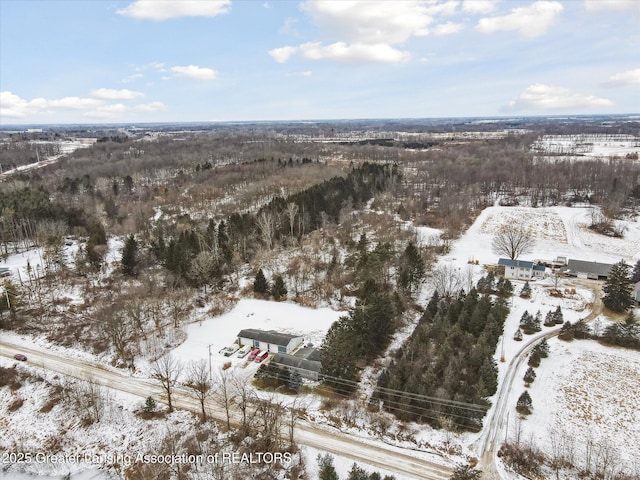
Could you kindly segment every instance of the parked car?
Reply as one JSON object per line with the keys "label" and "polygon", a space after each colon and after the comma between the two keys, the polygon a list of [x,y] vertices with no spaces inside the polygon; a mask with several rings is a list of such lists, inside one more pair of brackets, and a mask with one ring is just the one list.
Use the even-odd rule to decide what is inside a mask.
{"label": "parked car", "polygon": [[251,351],[252,350],[251,346],[247,345],[244,346],[238,350],[237,355],[238,358],[243,358],[248,355]]}
{"label": "parked car", "polygon": [[260,363],[268,357],[269,353],[268,351],[262,351],[257,354],[255,360],[253,360],[257,363]]}
{"label": "parked car", "polygon": [[256,348],[257,349],[252,350],[250,354],[249,355],[248,360],[251,361],[255,360],[256,357],[259,352],[260,354],[260,349]]}
{"label": "parked car", "polygon": [[232,355],[237,351],[238,351],[239,347],[236,343],[232,345],[224,348],[219,351],[219,353],[226,357],[228,357]]}
{"label": "parked car", "polygon": [[14,359],[21,361],[27,361],[27,357],[24,354],[18,353],[14,355]]}

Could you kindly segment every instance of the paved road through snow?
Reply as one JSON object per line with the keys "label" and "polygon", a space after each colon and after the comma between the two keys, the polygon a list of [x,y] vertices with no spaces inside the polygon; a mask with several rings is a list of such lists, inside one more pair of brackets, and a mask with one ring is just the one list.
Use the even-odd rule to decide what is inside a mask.
{"label": "paved road through snow", "polygon": [[[294,435],[299,444],[314,448],[403,475],[413,479],[438,480],[448,479],[453,471],[451,467],[433,462],[420,457],[418,452],[409,451],[381,443],[367,442],[357,437],[345,435],[336,431],[327,431],[310,423],[298,422]],[[158,383],[150,379],[134,377],[108,369],[97,363],[79,359],[66,357],[58,353],[37,347],[27,347],[0,340],[0,355],[12,359],[16,352],[24,353],[28,358],[27,365],[42,368],[83,380],[90,380],[104,386],[144,398],[151,396],[162,398],[164,394]],[[183,390],[175,389],[172,398],[174,407],[200,413],[199,402]],[[210,402],[207,406],[210,417],[222,422],[226,422],[226,415],[220,407]],[[234,424],[238,423],[239,415],[234,411]]]}

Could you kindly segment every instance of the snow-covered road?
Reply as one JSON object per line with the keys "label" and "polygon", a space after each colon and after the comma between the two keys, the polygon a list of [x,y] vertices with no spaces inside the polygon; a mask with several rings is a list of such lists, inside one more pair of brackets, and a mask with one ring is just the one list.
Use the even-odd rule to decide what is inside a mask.
{"label": "snow-covered road", "polygon": [[[452,473],[451,467],[433,462],[421,457],[420,452],[407,451],[380,443],[342,434],[336,431],[328,431],[309,423],[299,422],[296,426],[294,436],[299,444],[334,454],[415,479],[436,480],[448,479]],[[15,353],[24,353],[28,358],[27,364],[84,380],[90,380],[106,387],[128,393],[143,398],[150,396],[162,399],[163,393],[158,383],[150,379],[134,377],[106,368],[98,363],[64,356],[57,352],[49,351],[40,347],[27,347],[0,340],[0,355],[11,359]],[[172,394],[172,401],[175,407],[197,413],[201,410],[197,400],[183,390],[176,388]],[[209,416],[226,423],[226,415],[218,405],[210,401],[206,404]],[[232,423],[239,423],[239,412],[234,412]]]}

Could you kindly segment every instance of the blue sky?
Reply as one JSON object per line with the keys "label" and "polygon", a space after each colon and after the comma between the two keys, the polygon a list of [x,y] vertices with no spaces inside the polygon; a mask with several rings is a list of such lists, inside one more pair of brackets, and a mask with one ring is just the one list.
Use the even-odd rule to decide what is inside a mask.
{"label": "blue sky", "polygon": [[0,125],[39,123],[121,123],[183,121],[218,121],[540,115],[544,114],[640,113],[640,2],[617,0],[530,1],[461,0],[457,1],[288,1],[216,0],[60,1],[0,0]]}

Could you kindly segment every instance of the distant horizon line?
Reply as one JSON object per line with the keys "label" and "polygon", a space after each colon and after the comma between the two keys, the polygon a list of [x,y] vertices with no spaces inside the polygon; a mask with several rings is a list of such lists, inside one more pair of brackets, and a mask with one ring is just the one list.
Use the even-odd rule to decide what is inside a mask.
{"label": "distant horizon line", "polygon": [[279,120],[210,120],[184,121],[176,120],[131,122],[127,121],[103,123],[95,122],[26,123],[0,124],[0,130],[15,128],[36,127],[52,127],[93,126],[97,127],[116,126],[157,125],[196,125],[219,124],[248,124],[293,123],[340,123],[370,121],[382,122],[387,121],[441,121],[464,120],[489,120],[502,121],[532,119],[560,119],[614,117],[627,117],[632,119],[637,116],[640,121],[640,112],[631,112],[629,113],[575,114],[552,114],[548,115],[542,114],[532,115],[502,116],[498,115],[486,116],[453,116],[431,117],[364,117],[342,118],[312,119],[314,118]]}

